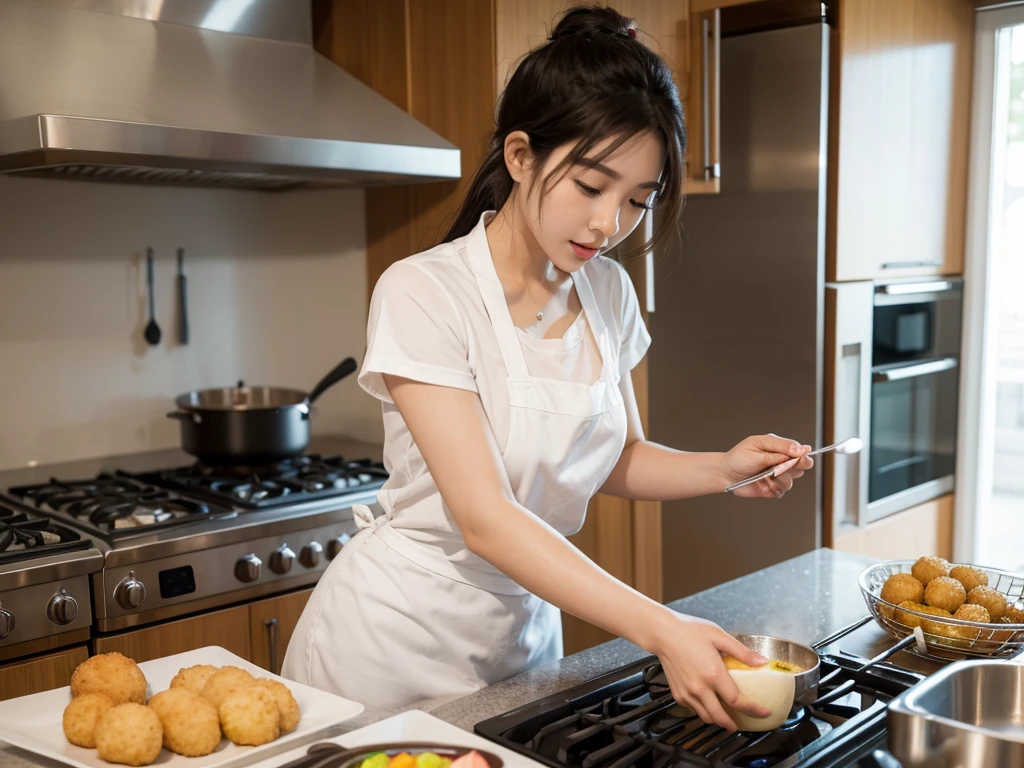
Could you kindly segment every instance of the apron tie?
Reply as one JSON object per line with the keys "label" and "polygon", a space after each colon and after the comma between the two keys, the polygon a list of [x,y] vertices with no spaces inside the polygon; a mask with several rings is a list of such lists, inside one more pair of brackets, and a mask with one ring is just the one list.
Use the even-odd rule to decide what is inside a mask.
{"label": "apron tie", "polygon": [[375,517],[369,506],[363,505],[354,505],[352,509],[354,520],[357,526],[361,530],[371,529],[375,530],[388,522],[388,518],[386,514],[381,514]]}

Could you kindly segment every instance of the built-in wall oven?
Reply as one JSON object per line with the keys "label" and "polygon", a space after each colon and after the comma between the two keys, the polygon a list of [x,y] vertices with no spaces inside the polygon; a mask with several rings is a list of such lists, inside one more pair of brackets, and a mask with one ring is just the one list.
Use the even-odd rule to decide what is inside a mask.
{"label": "built-in wall oven", "polygon": [[826,419],[828,437],[838,440],[860,436],[866,447],[859,456],[828,462],[826,491],[830,496],[835,523],[865,524],[951,492],[954,486],[962,304],[962,282],[958,277],[877,284],[870,282],[835,283],[827,285],[828,336],[834,339],[829,372],[831,419]]}

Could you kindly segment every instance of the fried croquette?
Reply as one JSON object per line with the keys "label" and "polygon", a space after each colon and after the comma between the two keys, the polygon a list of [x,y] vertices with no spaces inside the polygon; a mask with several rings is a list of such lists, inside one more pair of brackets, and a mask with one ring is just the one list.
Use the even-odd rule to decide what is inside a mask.
{"label": "fried croquette", "polygon": [[1008,606],[1004,615],[1005,618],[1009,619],[1010,623],[1017,624],[1024,624],[1024,603],[1017,602],[1009,605]]}
{"label": "fried croquette", "polygon": [[918,559],[912,566],[912,575],[926,587],[934,579],[943,576],[947,576],[950,570],[950,566],[949,562],[942,558],[935,556],[926,556]]}
{"label": "fried croquette", "polygon": [[960,582],[968,593],[973,589],[979,586],[988,586],[988,577],[986,573],[975,567],[968,565],[957,565],[952,568],[948,575]]}
{"label": "fried croquette", "polygon": [[181,687],[166,690],[157,694],[150,699],[148,706],[154,710],[160,719],[163,730],[163,746],[169,750],[183,756],[194,757],[207,755],[214,751],[220,742],[222,737],[218,712],[209,701]]}
{"label": "fried croquette", "polygon": [[219,709],[220,722],[225,736],[235,744],[257,746],[268,743],[278,738],[281,732],[280,725],[280,710],[274,696],[264,687],[253,685],[231,692],[225,699]]}
{"label": "fried croquette", "polygon": [[135,703],[125,703],[113,707],[105,712],[99,719],[96,727],[95,736],[96,747],[100,758],[108,762],[136,766],[148,765],[154,762],[160,754],[163,742],[163,731],[160,719],[154,710],[144,705]]}
{"label": "fried croquette", "polygon": [[297,727],[301,717],[300,709],[290,689],[280,682],[263,678],[257,678],[255,685],[262,688],[270,693],[278,705],[281,718],[281,735],[292,732]]}
{"label": "fried croquette", "polygon": [[86,693],[97,693],[105,695],[112,700],[115,705],[126,703],[144,704],[146,700],[147,686],[146,678],[135,661],[116,652],[92,656],[76,668],[72,676],[70,684],[72,696],[77,697]]}
{"label": "fried croquette", "polygon": [[983,606],[971,603],[965,603],[956,610],[953,617],[962,620],[983,623],[990,623],[991,620],[989,612]]}
{"label": "fried croquette", "polygon": [[64,710],[63,717],[63,730],[66,737],[69,742],[80,747],[95,748],[95,731],[98,720],[101,715],[114,706],[114,702],[107,696],[97,693],[85,693],[73,699]]}
{"label": "fried croquette", "polygon": [[255,681],[254,677],[246,671],[234,666],[225,666],[212,675],[201,690],[200,695],[211,703],[215,708],[219,708],[227,696],[235,691],[250,685]]}
{"label": "fried croquette", "polygon": [[209,680],[220,668],[212,665],[196,665],[187,668],[183,668],[172,678],[169,688],[183,688],[197,695],[199,695],[206,684]]}
{"label": "fried croquette", "polygon": [[1003,594],[992,588],[987,586],[981,586],[971,590],[967,597],[967,602],[983,606],[988,612],[993,621],[1000,619],[1007,611],[1008,604],[1006,598]]}
{"label": "fried croquette", "polygon": [[931,580],[925,589],[925,602],[932,607],[941,608],[951,613],[956,610],[967,601],[967,594],[962,584],[958,581],[948,576],[940,576]]}
{"label": "fried croquette", "polygon": [[912,575],[905,573],[896,573],[888,578],[882,588],[880,596],[884,600],[897,606],[904,601],[923,602],[925,589],[921,582]]}
{"label": "fried croquette", "polygon": [[[919,626],[926,632],[932,634],[942,634],[942,624],[928,620],[904,611],[896,610],[895,615],[895,620],[906,626],[911,628]],[[910,601],[906,601],[898,607],[905,609],[943,618],[951,618],[952,614],[944,609]]]}

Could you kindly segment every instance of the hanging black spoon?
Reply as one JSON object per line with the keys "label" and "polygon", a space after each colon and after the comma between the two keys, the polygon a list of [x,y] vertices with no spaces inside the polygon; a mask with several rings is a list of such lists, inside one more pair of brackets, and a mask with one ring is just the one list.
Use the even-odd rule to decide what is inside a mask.
{"label": "hanging black spoon", "polygon": [[152,248],[147,248],[147,276],[149,303],[149,311],[150,319],[144,331],[144,337],[149,344],[154,346],[160,343],[161,335],[161,330],[155,319],[154,278],[153,255]]}

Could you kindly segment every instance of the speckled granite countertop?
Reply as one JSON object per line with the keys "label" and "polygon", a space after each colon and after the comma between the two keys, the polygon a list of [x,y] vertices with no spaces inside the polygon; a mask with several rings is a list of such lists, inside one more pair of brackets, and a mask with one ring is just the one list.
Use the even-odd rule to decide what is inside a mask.
{"label": "speckled granite countertop", "polygon": [[[868,613],[857,585],[857,575],[874,559],[820,549],[670,604],[675,610],[713,620],[728,631],[779,636],[805,643],[815,642],[863,618]],[[530,671],[457,700],[426,702],[417,707],[460,727],[470,730],[477,722],[573,686],[642,658],[646,652],[621,638]],[[837,648],[866,657],[877,655],[892,643],[888,635],[871,623],[836,644]],[[59,765],[6,746],[0,746],[0,768],[21,768]],[[337,735],[370,724],[396,712],[368,710],[330,735]],[[901,652],[891,661],[927,673],[939,666]]]}

